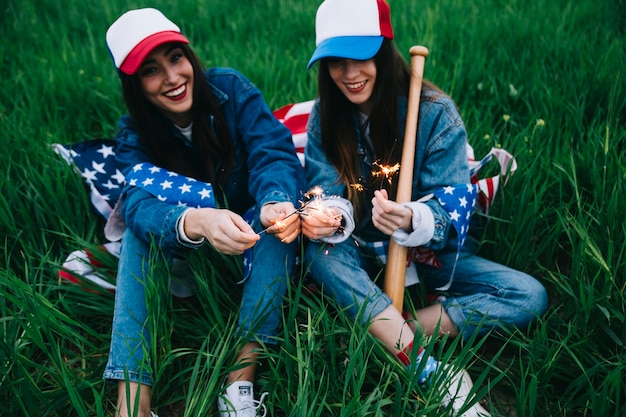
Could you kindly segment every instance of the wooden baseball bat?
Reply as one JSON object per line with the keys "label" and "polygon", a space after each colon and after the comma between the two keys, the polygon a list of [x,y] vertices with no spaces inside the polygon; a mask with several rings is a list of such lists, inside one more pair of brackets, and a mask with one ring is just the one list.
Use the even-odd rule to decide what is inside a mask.
{"label": "wooden baseball bat", "polygon": [[[411,201],[413,172],[420,99],[425,59],[428,54],[428,49],[422,46],[412,46],[409,51],[411,58],[411,67],[406,126],[400,167],[396,199],[398,203]],[[387,260],[384,283],[384,291],[390,297],[398,311],[402,312],[406,276],[407,248],[399,245],[391,238],[390,242]]]}

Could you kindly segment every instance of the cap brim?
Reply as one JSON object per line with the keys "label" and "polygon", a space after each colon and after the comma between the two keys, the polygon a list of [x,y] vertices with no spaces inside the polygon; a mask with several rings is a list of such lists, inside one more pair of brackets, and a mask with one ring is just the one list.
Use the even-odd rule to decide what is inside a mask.
{"label": "cap brim", "polygon": [[325,40],[318,45],[311,58],[307,66],[309,70],[314,63],[321,59],[330,57],[359,60],[366,60],[374,57],[381,47],[384,37],[382,36],[347,36],[343,37],[336,37]]}
{"label": "cap brim", "polygon": [[166,43],[175,42],[188,44],[189,43],[188,39],[179,32],[171,31],[165,31],[154,34],[148,37],[139,43],[127,56],[120,66],[119,70],[125,74],[132,75],[137,71],[145,59],[156,47]]}

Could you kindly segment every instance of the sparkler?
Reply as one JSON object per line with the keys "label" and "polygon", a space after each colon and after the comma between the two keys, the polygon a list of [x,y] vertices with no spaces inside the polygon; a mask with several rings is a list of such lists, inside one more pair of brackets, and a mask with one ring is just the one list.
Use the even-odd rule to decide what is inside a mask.
{"label": "sparkler", "polygon": [[372,164],[378,168],[378,170],[372,170],[372,176],[377,177],[381,177],[381,189],[382,187],[382,179],[387,179],[390,186],[392,183],[393,176],[398,172],[400,168],[399,162],[394,165],[388,165],[380,164],[377,160]]}
{"label": "sparkler", "polygon": [[270,228],[275,227],[280,228],[284,225],[283,221],[296,214],[305,215],[309,215],[303,212],[307,207],[312,208],[318,210],[322,210],[321,199],[323,195],[323,188],[319,186],[315,186],[304,194],[306,201],[301,202],[301,207],[297,209],[272,225],[264,229],[258,233],[259,235],[267,232]]}
{"label": "sparkler", "polygon": [[[395,165],[381,164],[378,160],[371,164],[379,169],[371,171],[373,177],[381,177],[381,181],[380,188],[382,188],[382,180],[386,178],[391,187],[393,176],[398,172],[401,164],[397,163]],[[397,137],[393,140],[393,144],[389,152],[389,161],[393,154],[395,148],[398,143]]]}
{"label": "sparkler", "polygon": [[355,190],[355,191],[360,192],[364,191],[364,188],[363,184],[357,183],[352,183],[354,184],[350,184],[350,187]]}
{"label": "sparkler", "polygon": [[305,203],[303,203],[303,207],[315,200],[319,200],[322,196],[323,194],[323,190],[321,186],[314,186],[314,187],[309,190],[309,191],[305,193],[305,197],[309,200]]}
{"label": "sparkler", "polygon": [[281,230],[284,225],[284,220],[285,220],[294,215],[299,213],[301,209],[299,209],[289,214],[281,220],[280,220],[276,222],[272,225],[264,229],[258,233],[260,235],[267,232],[269,228],[276,227]]}

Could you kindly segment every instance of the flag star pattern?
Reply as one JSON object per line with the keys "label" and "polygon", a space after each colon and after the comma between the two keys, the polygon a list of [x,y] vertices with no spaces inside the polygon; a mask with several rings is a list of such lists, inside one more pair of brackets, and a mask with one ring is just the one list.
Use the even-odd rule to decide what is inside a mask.
{"label": "flag star pattern", "polygon": [[81,175],[90,189],[90,197],[92,205],[101,216],[108,218],[121,194],[124,183],[124,177],[117,167],[114,149],[115,141],[111,139],[93,139],[69,145],[53,144],[53,150],[58,154]]}
{"label": "flag star pattern", "polygon": [[215,207],[214,191],[211,184],[195,180],[164,169],[148,163],[141,163],[134,166],[126,179],[119,169],[114,150],[115,141],[110,139],[94,139],[69,145],[52,144],[54,151],[77,170],[90,188],[91,201],[97,212],[107,219],[120,196],[127,180],[130,186],[140,186],[163,201],[189,207]]}
{"label": "flag star pattern", "polygon": [[[211,184],[177,174],[149,163],[141,163],[133,166],[126,179],[119,169],[115,157],[114,146],[116,141],[107,139],[94,139],[70,145],[52,144],[53,150],[78,171],[81,175],[90,189],[90,196],[92,205],[101,216],[107,219],[111,213],[127,181],[128,185],[141,187],[162,201],[179,206],[194,208],[209,207],[213,209],[216,205],[214,191]],[[242,255],[243,277],[244,281],[251,273],[252,249],[248,249]],[[75,261],[68,259],[64,266],[68,270],[93,281],[92,274],[75,267]],[[250,211],[244,215],[245,220],[251,223],[254,212]],[[72,276],[71,272],[61,271],[60,275],[66,278]],[[76,253],[72,253],[72,259],[76,258]]]}
{"label": "flag star pattern", "polygon": [[479,188],[477,184],[469,183],[471,184],[459,184],[452,186],[447,186],[435,191],[433,194],[439,203],[450,216],[451,222],[457,233],[457,252],[453,268],[448,283],[436,290],[445,291],[449,289],[453,281],[456,265],[459,258],[462,247],[466,240],[469,231],[470,219],[478,198]]}
{"label": "flag star pattern", "polygon": [[452,224],[457,231],[458,239],[458,250],[460,251],[466,239],[469,228],[471,215],[475,207],[478,193],[478,186],[475,184],[459,184],[454,186],[446,186],[434,192],[434,196],[450,216]]}
{"label": "flag star pattern", "polygon": [[192,208],[201,208],[206,207],[215,208],[214,190],[211,184],[193,179],[156,166],[146,162],[135,165],[130,171],[127,176],[129,184],[141,187],[164,202]]}

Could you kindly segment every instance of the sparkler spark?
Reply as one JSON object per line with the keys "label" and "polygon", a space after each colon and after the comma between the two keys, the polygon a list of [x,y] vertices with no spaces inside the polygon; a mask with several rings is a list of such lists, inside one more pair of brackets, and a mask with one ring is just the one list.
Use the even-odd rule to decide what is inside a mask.
{"label": "sparkler spark", "polygon": [[[321,186],[314,186],[314,187],[309,190],[309,191],[305,193],[305,197],[311,200],[312,199],[319,199],[323,194],[323,190]],[[309,203],[305,203],[305,205],[307,204]]]}
{"label": "sparkler spark", "polygon": [[364,186],[362,184],[358,183],[352,183],[354,184],[350,184],[350,187],[356,191],[360,192],[364,191]]}
{"label": "sparkler spark", "polygon": [[308,201],[301,202],[301,207],[292,212],[282,219],[276,222],[272,225],[262,230],[258,233],[259,235],[267,232],[270,228],[274,227],[281,228],[285,225],[283,221],[296,214],[305,215],[304,210],[312,205],[319,206],[323,195],[323,188],[320,186],[315,186],[305,193],[304,196]]}
{"label": "sparkler spark", "polygon": [[381,164],[377,161],[372,164],[378,168],[378,170],[373,170],[371,174],[375,177],[380,177],[386,179],[391,186],[393,177],[400,168],[400,164],[397,162],[394,166]]}

